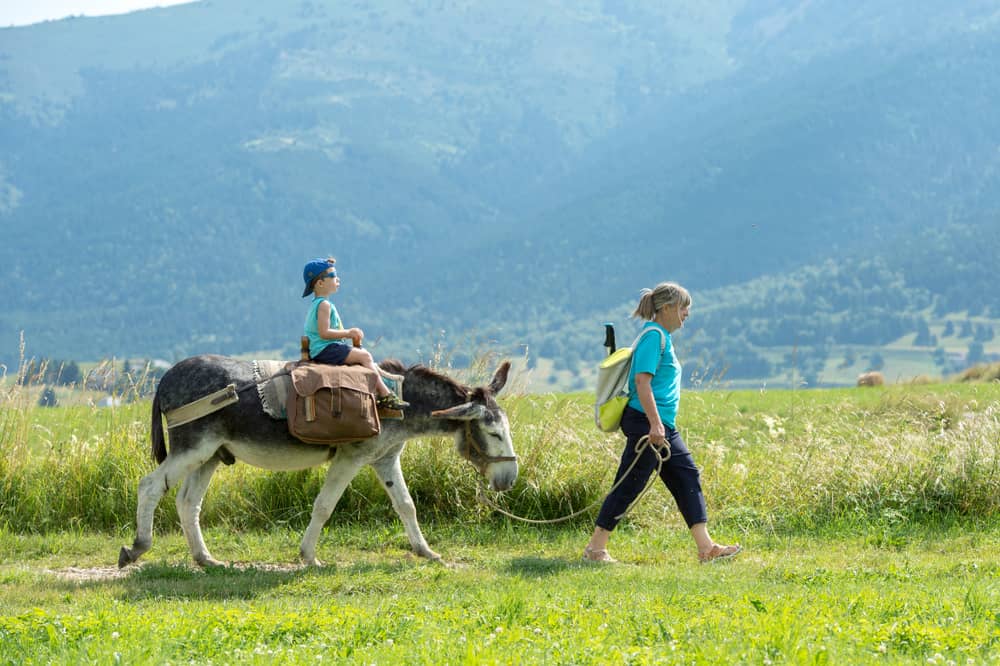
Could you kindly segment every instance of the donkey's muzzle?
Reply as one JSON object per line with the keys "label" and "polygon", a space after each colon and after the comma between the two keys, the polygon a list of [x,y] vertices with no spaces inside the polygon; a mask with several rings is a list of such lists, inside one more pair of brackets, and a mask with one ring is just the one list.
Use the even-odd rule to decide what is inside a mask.
{"label": "donkey's muzzle", "polygon": [[494,464],[490,466],[489,483],[490,489],[499,492],[506,491],[512,488],[516,481],[518,474],[518,467],[516,462],[504,462]]}

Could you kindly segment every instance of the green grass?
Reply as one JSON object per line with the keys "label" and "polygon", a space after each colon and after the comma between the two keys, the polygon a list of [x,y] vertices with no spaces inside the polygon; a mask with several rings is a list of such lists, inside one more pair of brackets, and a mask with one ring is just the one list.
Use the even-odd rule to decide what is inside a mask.
{"label": "green grass", "polygon": [[[403,465],[426,535],[449,567],[411,558],[400,524],[371,472],[362,472],[345,494],[319,544],[318,556],[329,566],[307,569],[297,563],[298,546],[323,470],[275,475],[241,465],[220,470],[207,495],[202,521],[212,553],[235,566],[203,572],[192,568],[170,494],[159,505],[153,547],[138,566],[120,573],[116,567],[118,547],[132,542],[137,480],[149,471],[147,402],[107,410],[88,407],[38,408],[8,387],[0,414],[0,663],[300,663],[317,661],[437,663],[996,663],[1000,648],[1000,388],[996,383],[789,391],[688,391],[682,399],[680,427],[702,470],[713,534],[721,541],[741,541],[747,550],[733,562],[703,567],[669,495],[656,484],[616,532],[610,547],[623,566],[589,566],[577,561],[592,525],[593,511],[565,525],[539,528],[504,520],[476,501],[476,473],[453,453],[450,438],[417,439],[404,454]],[[532,518],[556,518],[600,499],[610,485],[623,438],[594,430],[588,394],[515,396],[505,399],[522,471],[515,489],[494,499],[516,514]]]}
{"label": "green grass", "polygon": [[995,555],[1000,539],[997,524],[917,529],[891,540],[868,534],[778,536],[760,533],[746,536],[743,556],[725,564],[699,565],[683,530],[625,530],[612,541],[622,565],[588,565],[576,559],[587,536],[585,530],[449,524],[427,526],[434,547],[445,554],[449,567],[415,560],[405,555],[406,541],[397,525],[332,526],[321,543],[333,563],[323,568],[300,568],[292,558],[299,534],[283,531],[243,534],[214,530],[206,534],[236,565],[201,572],[184,563],[186,546],[176,534],[162,539],[158,557],[118,578],[109,569],[121,537],[94,534],[0,535],[5,564],[0,565],[0,659],[5,663],[306,663],[318,660],[359,663],[819,663],[995,663],[1000,652],[1000,570]]}
{"label": "green grass", "polygon": [[[680,426],[701,467],[712,516],[748,529],[792,530],[845,522],[917,522],[943,515],[971,516],[992,515],[1000,508],[1000,386],[996,383],[791,391],[691,391],[683,396]],[[0,525],[19,533],[67,529],[119,530],[132,524],[138,479],[153,468],[148,451],[148,403],[138,403],[114,409],[75,407],[48,409],[25,405],[0,405]],[[541,520],[562,516],[599,499],[609,486],[622,443],[620,434],[604,435],[593,428],[588,394],[519,396],[506,400],[522,472],[516,488],[496,500],[519,515]],[[219,470],[209,490],[202,523],[240,529],[267,529],[276,524],[304,528],[323,478],[323,469],[277,475],[240,465]],[[490,514],[476,499],[477,478],[453,452],[450,437],[414,440],[403,455],[408,484],[424,520],[480,520]],[[392,518],[394,512],[372,473],[365,471],[355,480],[337,511],[358,520]],[[663,505],[643,502],[630,518],[642,526],[662,523]],[[159,504],[157,529],[175,529],[177,520],[171,497]]]}

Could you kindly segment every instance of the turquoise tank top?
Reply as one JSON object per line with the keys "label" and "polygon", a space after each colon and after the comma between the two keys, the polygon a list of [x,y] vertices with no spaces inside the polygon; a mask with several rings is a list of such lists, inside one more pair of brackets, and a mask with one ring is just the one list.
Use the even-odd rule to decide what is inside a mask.
{"label": "turquoise tank top", "polygon": [[318,319],[318,306],[324,301],[329,302],[331,307],[329,328],[340,330],[344,328],[337,309],[333,303],[322,297],[315,296],[305,320],[304,333],[309,339],[309,345],[310,357],[314,357],[331,344],[348,344],[349,338],[345,338],[329,340],[319,337]]}

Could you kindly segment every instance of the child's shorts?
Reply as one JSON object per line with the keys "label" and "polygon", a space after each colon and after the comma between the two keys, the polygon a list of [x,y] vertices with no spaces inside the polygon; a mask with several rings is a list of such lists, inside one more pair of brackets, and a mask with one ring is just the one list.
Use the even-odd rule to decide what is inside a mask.
{"label": "child's shorts", "polygon": [[321,352],[311,359],[315,362],[331,365],[343,365],[351,350],[351,346],[340,343],[332,343],[320,351]]}

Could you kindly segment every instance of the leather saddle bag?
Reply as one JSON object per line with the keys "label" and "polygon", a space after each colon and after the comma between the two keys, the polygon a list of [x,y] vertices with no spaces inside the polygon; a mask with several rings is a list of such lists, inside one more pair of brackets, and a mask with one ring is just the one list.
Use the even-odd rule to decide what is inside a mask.
{"label": "leather saddle bag", "polygon": [[303,442],[326,445],[363,440],[380,434],[380,422],[376,402],[376,388],[378,377],[374,372],[361,366],[335,366],[306,362],[292,369],[287,404],[287,421],[290,434]]}

